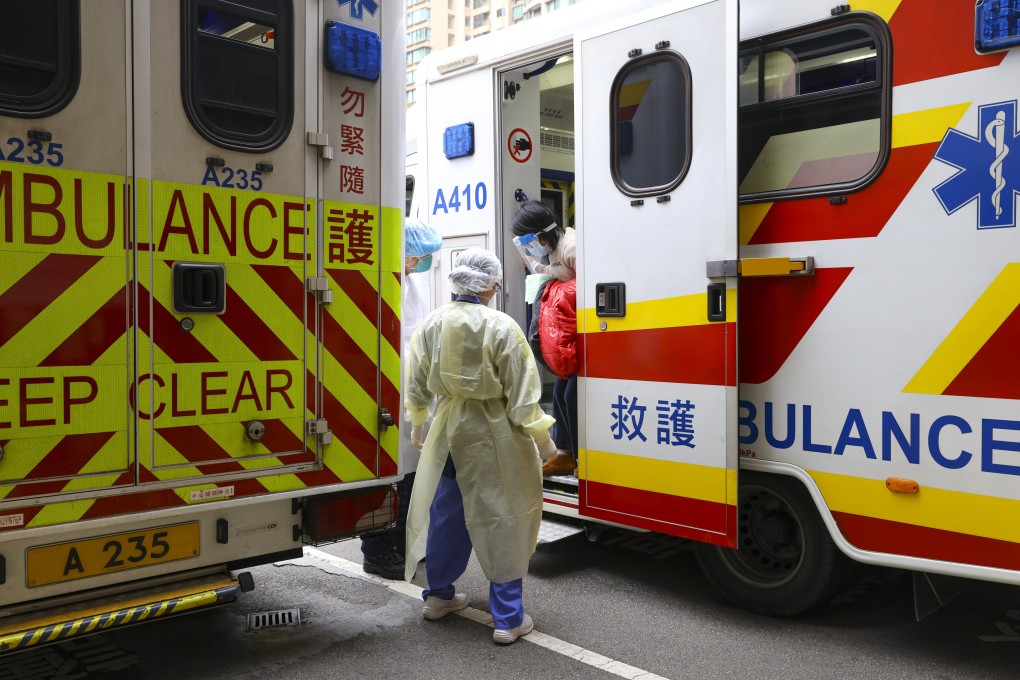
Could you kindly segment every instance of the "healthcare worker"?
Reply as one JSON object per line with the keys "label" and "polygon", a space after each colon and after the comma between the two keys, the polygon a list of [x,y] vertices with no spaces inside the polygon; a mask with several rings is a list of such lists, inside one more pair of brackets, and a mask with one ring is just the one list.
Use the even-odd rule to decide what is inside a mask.
{"label": "healthcare worker", "polygon": [[[496,643],[510,644],[533,629],[533,622],[523,609],[522,581],[536,546],[542,510],[541,457],[556,454],[548,431],[555,421],[540,409],[541,385],[535,361],[521,328],[508,316],[487,306],[500,287],[502,266],[493,252],[474,247],[461,252],[448,278],[457,298],[426,316],[413,336],[408,354],[404,404],[413,427],[412,442],[423,447],[407,522],[406,580],[413,578],[418,559],[424,555],[428,587],[424,592],[423,617],[433,621],[469,605],[466,595],[455,591],[454,582],[464,573],[473,546],[479,562],[490,583],[490,603]],[[435,396],[439,397],[429,432],[422,442],[429,405]]]}
{"label": "healthcare worker", "polygon": [[[526,201],[520,208],[513,219],[511,228],[518,241],[528,239],[522,251],[526,263],[535,274],[552,276],[561,283],[554,285],[558,309],[567,332],[558,332],[543,325],[543,319],[539,320],[543,354],[547,352],[546,339],[553,334],[560,340],[547,349],[565,356],[557,365],[561,367],[573,362],[571,371],[554,370],[557,375],[553,390],[553,415],[557,424],[554,432],[557,454],[543,464],[543,475],[577,475],[578,457],[577,361],[576,332],[570,333],[568,328],[576,326],[576,231],[557,224],[553,211],[538,201]],[[575,308],[573,321],[561,316]],[[572,355],[572,360],[568,361],[565,355]],[[547,309],[553,305],[546,304]]]}
{"label": "healthcare worker", "polygon": [[[421,321],[432,309],[431,272],[433,255],[442,245],[442,238],[432,227],[415,218],[407,218],[404,227],[405,251],[401,317],[402,331],[402,352],[406,353],[413,333]],[[397,524],[391,529],[362,537],[363,571],[394,580],[403,579],[405,568],[404,557],[407,513],[420,453],[411,443],[411,424],[405,418],[400,427],[399,453],[404,466],[405,477],[397,484],[399,511]]]}

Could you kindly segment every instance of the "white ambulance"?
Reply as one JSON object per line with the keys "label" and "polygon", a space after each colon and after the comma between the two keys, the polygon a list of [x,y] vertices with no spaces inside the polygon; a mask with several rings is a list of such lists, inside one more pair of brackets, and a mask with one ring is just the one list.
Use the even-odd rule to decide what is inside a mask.
{"label": "white ambulance", "polygon": [[0,652],[16,650],[233,601],[254,579],[238,569],[301,555],[303,544],[338,540],[393,524],[393,484],[400,476],[394,413],[398,413],[404,104],[403,7],[365,1],[245,0],[33,0],[0,6]]}
{"label": "white ambulance", "polygon": [[705,573],[727,598],[752,610],[779,615],[798,613],[824,601],[861,562],[917,572],[919,616],[955,588],[958,576],[1020,585],[1020,252],[1016,197],[1020,189],[1020,4],[1011,0],[859,0],[679,0],[633,3],[592,0],[430,55],[419,67],[413,212],[441,230],[447,243],[437,277],[440,284],[458,248],[480,244],[501,253],[505,267],[502,308],[525,323],[525,278],[509,227],[522,199],[542,200],[577,237],[580,450],[578,475],[546,480],[546,511],[693,539]]}

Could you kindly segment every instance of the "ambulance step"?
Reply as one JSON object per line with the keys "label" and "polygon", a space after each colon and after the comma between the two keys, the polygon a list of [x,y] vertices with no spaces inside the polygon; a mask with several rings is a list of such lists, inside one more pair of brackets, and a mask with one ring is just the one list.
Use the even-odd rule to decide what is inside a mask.
{"label": "ambulance step", "polygon": [[129,593],[84,601],[65,606],[16,615],[3,620],[0,626],[0,655],[103,632],[122,627],[231,603],[236,600],[241,590],[239,582],[228,574],[221,574],[168,584]]}
{"label": "ambulance step", "polygon": [[543,545],[559,541],[584,532],[583,526],[565,523],[543,518],[540,526],[538,538],[538,544]]}

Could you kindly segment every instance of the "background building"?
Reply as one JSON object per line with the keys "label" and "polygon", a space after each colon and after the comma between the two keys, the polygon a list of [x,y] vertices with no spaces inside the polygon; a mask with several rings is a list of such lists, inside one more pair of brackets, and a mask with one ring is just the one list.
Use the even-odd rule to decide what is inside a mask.
{"label": "background building", "polygon": [[406,0],[406,100],[408,107],[416,101],[417,67],[421,60],[432,51],[470,40],[507,26],[544,15],[584,0]]}

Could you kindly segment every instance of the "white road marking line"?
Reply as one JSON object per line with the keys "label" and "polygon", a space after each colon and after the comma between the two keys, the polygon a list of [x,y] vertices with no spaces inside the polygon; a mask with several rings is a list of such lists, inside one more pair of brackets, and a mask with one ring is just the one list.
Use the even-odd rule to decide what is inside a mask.
{"label": "white road marking line", "polygon": [[[632,680],[669,680],[663,676],[648,672],[537,631],[533,631],[520,639],[618,676]],[[423,588],[404,581],[392,581],[364,572],[362,565],[324,552],[310,547],[304,547],[305,556],[328,563],[354,577],[373,582],[390,590],[422,601]],[[493,627],[492,614],[470,607],[453,613],[486,626]]]}

